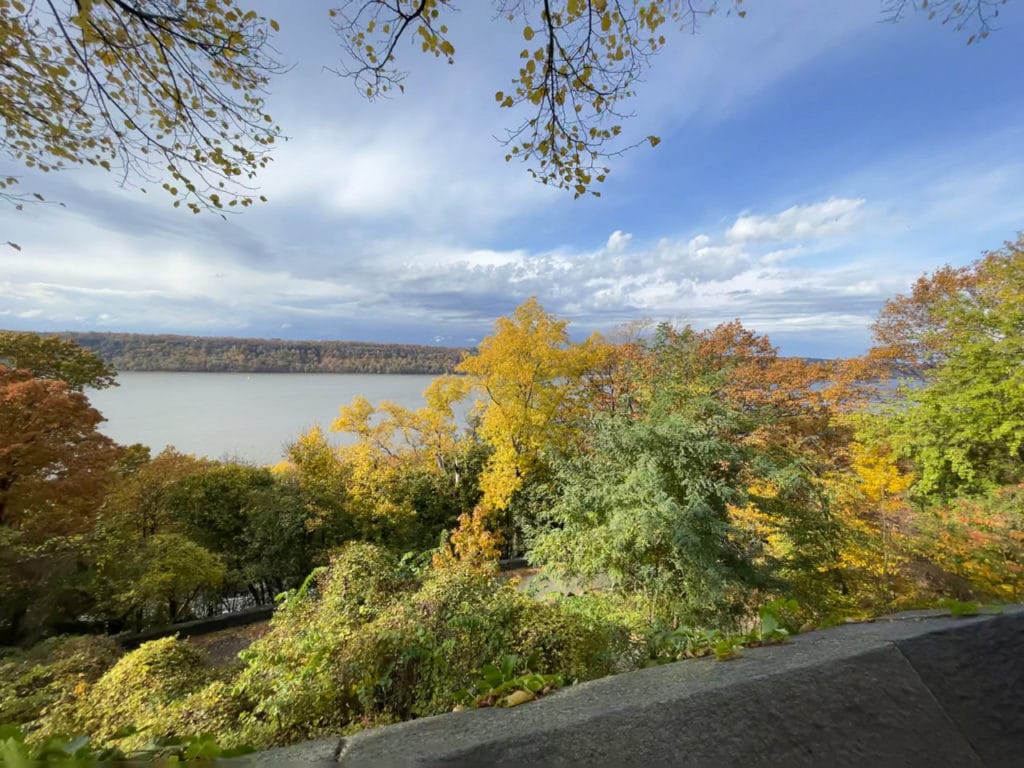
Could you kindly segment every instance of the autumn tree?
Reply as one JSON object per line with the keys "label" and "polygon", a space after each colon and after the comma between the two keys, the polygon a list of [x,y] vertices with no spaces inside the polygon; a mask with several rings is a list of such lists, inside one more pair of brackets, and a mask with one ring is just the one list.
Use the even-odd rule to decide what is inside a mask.
{"label": "autumn tree", "polygon": [[[85,163],[111,171],[124,183],[159,184],[175,201],[195,211],[249,206],[255,200],[252,185],[281,131],[265,109],[265,90],[282,65],[275,59],[271,39],[279,24],[241,5],[243,0],[80,0],[76,2],[0,0],[0,111],[5,137],[0,147],[8,160],[47,172]],[[610,159],[636,144],[657,145],[659,137],[627,138],[622,128],[639,81],[673,32],[691,32],[715,13],[747,16],[741,0],[494,0],[495,13],[520,27],[524,45],[508,85],[496,87],[495,104],[514,113],[505,137],[506,160],[522,159],[537,180],[584,195],[607,178]],[[453,0],[343,0],[328,12],[346,52],[338,69],[371,98],[404,88],[397,62],[400,46],[413,42],[426,53],[453,62],[457,50],[446,21],[457,9]],[[894,21],[917,9],[970,33],[969,42],[987,37],[1002,0],[885,0],[884,16]],[[17,175],[0,177],[0,196],[19,203],[32,195],[17,194]]]}
{"label": "autumn tree", "polygon": [[179,452],[172,447],[167,447],[155,457],[124,468],[124,459],[118,466],[121,475],[108,492],[99,521],[102,529],[122,531],[129,540],[120,542],[135,548],[150,537],[163,533],[180,532],[181,526],[168,503],[170,493],[181,480],[201,473],[213,464],[209,461]]}
{"label": "autumn tree", "polygon": [[[915,592],[909,582],[907,567],[911,558],[911,541],[914,534],[914,515],[906,495],[915,478],[900,462],[889,444],[863,427],[847,448],[848,466],[829,474],[826,483],[831,495],[834,513],[841,526],[841,535],[838,539],[839,567],[859,609],[874,612],[893,609],[901,598],[914,598]],[[861,415],[856,418],[863,424],[872,417]]]}
{"label": "autumn tree", "polygon": [[[658,145],[659,137],[625,138],[622,126],[630,112],[628,104],[652,59],[676,32],[694,33],[702,22],[717,14],[747,16],[743,0],[631,0],[494,0],[495,15],[519,26],[524,44],[509,84],[495,91],[495,103],[515,114],[503,140],[507,148],[505,159],[526,161],[529,173],[538,181],[572,191],[576,197],[586,193],[601,194],[593,188],[607,178],[610,159],[639,144]],[[359,90],[371,98],[404,88],[405,72],[396,65],[400,43],[410,40],[425,53],[454,63],[457,48],[446,21],[457,9],[454,0],[346,0],[330,12],[346,52],[340,71],[353,79]],[[924,10],[961,30],[977,28],[968,42],[988,37],[992,19],[1006,0],[924,1],[890,0],[883,5],[885,17],[896,22],[912,10]]]}
{"label": "autumn tree", "polygon": [[[250,186],[258,170],[269,161],[268,151],[280,131],[264,108],[264,89],[273,74],[281,69],[269,45],[269,33],[277,24],[228,0],[207,3],[200,0],[93,0],[74,2],[0,0],[0,111],[6,136],[0,146],[8,159],[46,172],[82,164],[108,169],[125,181],[161,184],[177,205],[184,204],[194,211],[245,206],[254,202]],[[17,176],[0,178],[0,194],[13,198]]]}
{"label": "autumn tree", "polygon": [[467,376],[480,415],[475,433],[492,449],[480,480],[483,508],[497,512],[505,511],[516,493],[536,469],[544,451],[565,446],[574,438],[576,417],[584,406],[578,399],[582,377],[601,353],[596,335],[582,344],[570,343],[566,323],[546,313],[535,297],[518,306],[511,316],[496,321],[493,333],[482,341],[476,353],[465,358],[456,370]]}
{"label": "autumn tree", "polygon": [[919,374],[923,385],[905,389],[905,403],[898,404],[892,414],[893,441],[897,451],[915,461],[919,478],[914,490],[921,495],[947,499],[956,495],[983,493],[999,485],[1017,482],[1024,476],[1024,236],[964,268],[945,267],[917,281],[909,295],[896,297],[883,308],[875,333],[880,343],[873,353],[903,362]]}
{"label": "autumn tree", "polygon": [[454,408],[467,392],[467,380],[461,377],[442,376],[434,380],[424,393],[425,405],[418,409],[409,409],[390,401],[382,401],[376,407],[360,396],[341,409],[330,429],[355,436],[355,442],[338,450],[338,458],[347,473],[347,486],[352,514],[362,529],[364,537],[392,545],[431,546],[441,532],[454,526],[459,516],[472,508],[479,497],[478,482],[482,457],[481,446],[460,426]]}
{"label": "autumn tree", "polygon": [[55,379],[65,381],[72,391],[80,392],[85,388],[101,389],[116,385],[116,371],[93,352],[72,341],[63,339],[58,336],[32,333],[0,332],[0,364],[15,369],[25,369],[38,379]]}
{"label": "autumn tree", "polygon": [[112,441],[96,430],[104,418],[91,407],[84,395],[72,391],[64,381],[37,379],[26,371],[0,367],[0,524],[20,531],[33,540],[41,540],[51,536],[79,533],[89,529],[110,477],[117,450]]}
{"label": "autumn tree", "polygon": [[350,473],[340,460],[336,449],[332,446],[321,428],[316,426],[300,436],[287,447],[286,458],[272,469],[280,482],[288,482],[296,484],[305,512],[305,526],[314,539],[315,546],[322,549],[349,539],[355,535],[355,528],[349,508],[348,478]]}
{"label": "autumn tree", "polygon": [[74,617],[84,606],[84,584],[79,584],[81,550],[79,538],[91,528],[118,455],[115,444],[96,430],[103,417],[91,407],[83,394],[71,391],[65,381],[36,379],[27,371],[0,367],[0,570],[0,635],[16,638],[30,625],[38,630],[60,618]]}

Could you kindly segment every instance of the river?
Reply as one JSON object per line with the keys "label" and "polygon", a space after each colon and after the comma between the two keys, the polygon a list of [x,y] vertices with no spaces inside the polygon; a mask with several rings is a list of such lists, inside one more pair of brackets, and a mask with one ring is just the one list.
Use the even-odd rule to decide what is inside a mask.
{"label": "river", "polygon": [[[156,453],[169,444],[179,451],[217,459],[232,459],[259,464],[274,464],[283,457],[285,446],[317,423],[327,430],[341,406],[361,394],[374,403],[385,398],[413,408],[423,405],[422,394],[434,377],[428,375],[284,374],[128,372],[118,374],[118,387],[87,392],[91,402],[107,419],[99,429],[121,444],[143,443]],[[347,436],[327,432],[330,440],[336,445],[345,444]]]}

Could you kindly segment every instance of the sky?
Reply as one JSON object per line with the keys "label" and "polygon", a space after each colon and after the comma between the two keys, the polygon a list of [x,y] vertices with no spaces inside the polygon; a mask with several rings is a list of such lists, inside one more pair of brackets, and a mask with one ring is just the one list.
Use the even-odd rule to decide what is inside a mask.
{"label": "sky", "polygon": [[522,23],[496,18],[490,3],[464,0],[448,24],[457,50],[454,65],[423,56],[411,44],[398,52],[409,73],[403,96],[370,102],[333,72],[342,51],[321,7],[265,1],[259,9],[281,22],[275,45],[291,69],[273,80],[267,105],[287,137],[258,181],[269,202],[224,219],[171,208],[169,196],[118,187],[116,178],[92,168],[38,176],[0,157],[0,172],[21,175],[21,187],[62,203],[0,208],[0,238],[22,248],[0,247],[0,329],[85,330],[473,345],[523,300],[535,295],[549,312],[568,320],[574,339],[639,319],[707,327],[736,318],[772,339],[784,354],[830,357],[860,354],[870,346],[870,324],[883,302],[942,264],[965,265],[1024,230],[1024,2],[1010,0],[987,41],[967,46],[967,35],[917,14],[895,24],[884,21],[881,2],[858,0],[748,2],[746,18],[717,14],[692,34],[675,34],[644,76],[623,131],[628,142],[657,134],[662,142],[615,158],[600,198],[582,197],[538,185],[495,138],[517,118],[493,100],[518,70]]}

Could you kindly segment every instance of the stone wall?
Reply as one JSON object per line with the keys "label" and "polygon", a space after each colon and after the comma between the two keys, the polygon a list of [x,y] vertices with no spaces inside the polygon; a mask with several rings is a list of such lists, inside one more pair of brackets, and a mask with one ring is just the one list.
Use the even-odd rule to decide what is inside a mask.
{"label": "stone wall", "polygon": [[560,765],[617,766],[705,765],[742,766],[1024,766],[1024,609],[1011,608],[998,615],[958,619],[933,614],[907,614],[805,634],[784,644],[747,650],[737,659],[722,663],[709,659],[685,661],[581,684],[517,708],[469,710],[267,752],[243,759],[249,765],[442,766],[537,766]]}

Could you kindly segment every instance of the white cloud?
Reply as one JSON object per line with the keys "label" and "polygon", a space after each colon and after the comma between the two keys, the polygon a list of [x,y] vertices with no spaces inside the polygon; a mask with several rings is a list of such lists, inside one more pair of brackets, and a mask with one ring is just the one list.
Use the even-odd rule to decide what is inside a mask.
{"label": "white cloud", "polygon": [[827,201],[806,205],[793,206],[773,216],[749,215],[739,217],[728,231],[727,236],[730,241],[742,243],[751,242],[771,242],[782,243],[820,239],[850,232],[858,223],[861,210],[866,201],[862,198],[831,198]]}
{"label": "white cloud", "polygon": [[[482,329],[530,295],[537,295],[548,310],[589,327],[607,327],[640,314],[712,323],[738,316],[755,320],[760,328],[789,327],[805,317],[821,328],[847,327],[855,315],[863,327],[891,286],[858,269],[810,270],[789,261],[754,238],[734,238],[737,226],[753,217],[742,217],[720,232],[639,242],[623,230],[615,230],[603,246],[592,251],[473,248],[447,244],[429,236],[377,241],[332,270],[281,257],[262,263],[249,260],[244,250],[210,254],[202,242],[161,244],[138,236],[108,234],[102,241],[93,234],[97,226],[78,221],[77,239],[84,244],[72,256],[59,250],[44,250],[32,264],[14,254],[0,253],[0,299],[22,318],[44,316],[51,321],[111,327],[144,323],[191,329],[212,323],[230,329],[251,325],[253,317],[265,317],[275,328],[312,322],[343,323],[388,318],[393,322],[422,324],[431,337],[456,335],[459,324]],[[754,230],[812,237],[831,230],[827,217],[857,210],[864,202],[832,200],[761,217]],[[789,250],[813,253],[817,245],[812,241]]]}
{"label": "white cloud", "polygon": [[612,253],[621,251],[628,247],[629,243],[632,239],[632,234],[626,233],[620,230],[615,230],[609,237],[606,244],[606,250]]}

